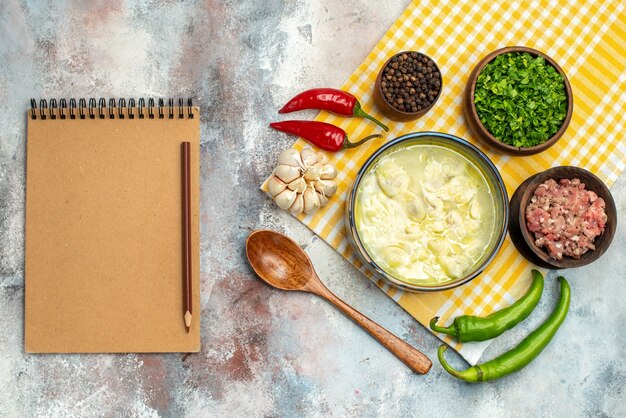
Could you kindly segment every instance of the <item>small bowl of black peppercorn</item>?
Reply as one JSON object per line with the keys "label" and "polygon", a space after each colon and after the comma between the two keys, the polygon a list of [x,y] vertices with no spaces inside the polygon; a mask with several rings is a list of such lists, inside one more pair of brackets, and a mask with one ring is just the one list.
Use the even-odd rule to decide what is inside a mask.
{"label": "small bowl of black peppercorn", "polygon": [[431,58],[419,52],[411,51],[404,51],[394,55],[384,64],[377,77],[375,85],[374,99],[381,112],[390,119],[398,121],[407,121],[414,120],[424,115],[434,106],[440,95],[442,88],[442,77],[439,68]]}

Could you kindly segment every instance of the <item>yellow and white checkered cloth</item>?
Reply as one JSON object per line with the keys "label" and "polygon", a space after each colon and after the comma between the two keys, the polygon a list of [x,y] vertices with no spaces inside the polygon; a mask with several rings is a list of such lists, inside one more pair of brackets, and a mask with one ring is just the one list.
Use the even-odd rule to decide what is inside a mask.
{"label": "yellow and white checkered cloth", "polygon": [[[441,131],[467,139],[481,148],[500,170],[510,196],[521,182],[531,175],[556,165],[575,165],[594,172],[610,187],[625,168],[626,154],[626,24],[625,3],[619,0],[596,2],[577,1],[523,2],[482,2],[441,0],[437,2],[421,2],[416,0],[411,3],[341,88],[357,96],[366,111],[383,120],[392,129],[383,139],[372,141],[355,149],[328,155],[339,171],[337,194],[328,205],[312,216],[299,216],[300,220],[353,264],[369,275],[354,256],[345,234],[343,218],[346,195],[359,169],[367,158],[387,140],[415,131]],[[471,134],[463,117],[462,96],[470,72],[480,59],[493,50],[514,45],[528,46],[540,50],[556,60],[568,76],[574,93],[574,113],[569,127],[560,142],[536,156],[510,157],[488,149]],[[434,315],[441,316],[440,324],[448,324],[453,317],[462,314],[484,315],[514,302],[530,285],[532,265],[520,256],[508,236],[497,257],[482,275],[467,284],[453,290],[431,294],[415,294],[399,291],[379,281],[378,286],[425,326]],[[438,101],[428,114],[416,121],[400,123],[385,120],[373,105],[372,94],[377,72],[390,56],[402,50],[420,51],[433,58],[440,68],[443,78],[443,91]],[[345,118],[322,111],[315,119],[341,126],[353,140],[381,131],[375,124],[360,118]],[[453,345],[470,364],[476,364],[489,342]],[[300,139],[293,146],[299,150],[308,144]]]}

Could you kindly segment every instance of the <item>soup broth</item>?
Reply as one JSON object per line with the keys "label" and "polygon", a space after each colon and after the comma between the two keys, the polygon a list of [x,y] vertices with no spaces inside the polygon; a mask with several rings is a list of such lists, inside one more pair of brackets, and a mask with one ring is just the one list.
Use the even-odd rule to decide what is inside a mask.
{"label": "soup broth", "polygon": [[386,272],[399,280],[410,284],[429,285],[441,284],[465,276],[475,265],[481,261],[496,232],[494,195],[482,173],[471,161],[453,150],[433,144],[413,144],[393,151],[381,157],[362,179],[357,192],[355,202],[355,223],[359,237],[365,249],[375,263]]}

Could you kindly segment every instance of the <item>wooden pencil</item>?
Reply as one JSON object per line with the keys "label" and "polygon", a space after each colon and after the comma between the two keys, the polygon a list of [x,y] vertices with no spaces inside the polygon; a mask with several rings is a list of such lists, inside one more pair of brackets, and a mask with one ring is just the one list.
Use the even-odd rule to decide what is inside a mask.
{"label": "wooden pencil", "polygon": [[187,332],[190,332],[192,317],[192,259],[191,236],[191,211],[190,156],[190,142],[182,142],[181,146],[182,168],[182,215],[183,223],[182,227],[183,231],[183,316]]}

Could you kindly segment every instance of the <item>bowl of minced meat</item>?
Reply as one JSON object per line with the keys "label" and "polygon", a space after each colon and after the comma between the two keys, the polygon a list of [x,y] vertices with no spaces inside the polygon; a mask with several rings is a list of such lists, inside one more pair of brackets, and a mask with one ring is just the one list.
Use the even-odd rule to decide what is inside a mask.
{"label": "bowl of minced meat", "polygon": [[547,250],[550,256],[557,260],[562,260],[566,256],[578,259],[589,250],[595,250],[594,240],[604,232],[607,219],[604,200],[593,191],[585,189],[585,184],[576,179],[562,179],[557,182],[553,179],[549,179],[539,185],[535,190],[525,211],[527,229],[534,234],[536,246]]}
{"label": "bowl of minced meat", "polygon": [[521,252],[536,264],[549,268],[568,268],[582,266],[594,261],[604,253],[610,244],[615,231],[616,219],[616,211],[614,202],[608,189],[601,180],[591,173],[578,167],[557,167],[533,176],[522,184],[511,200],[511,208],[516,205],[515,224],[518,229],[517,234],[511,231],[511,236],[518,249],[522,243],[526,248]]}

